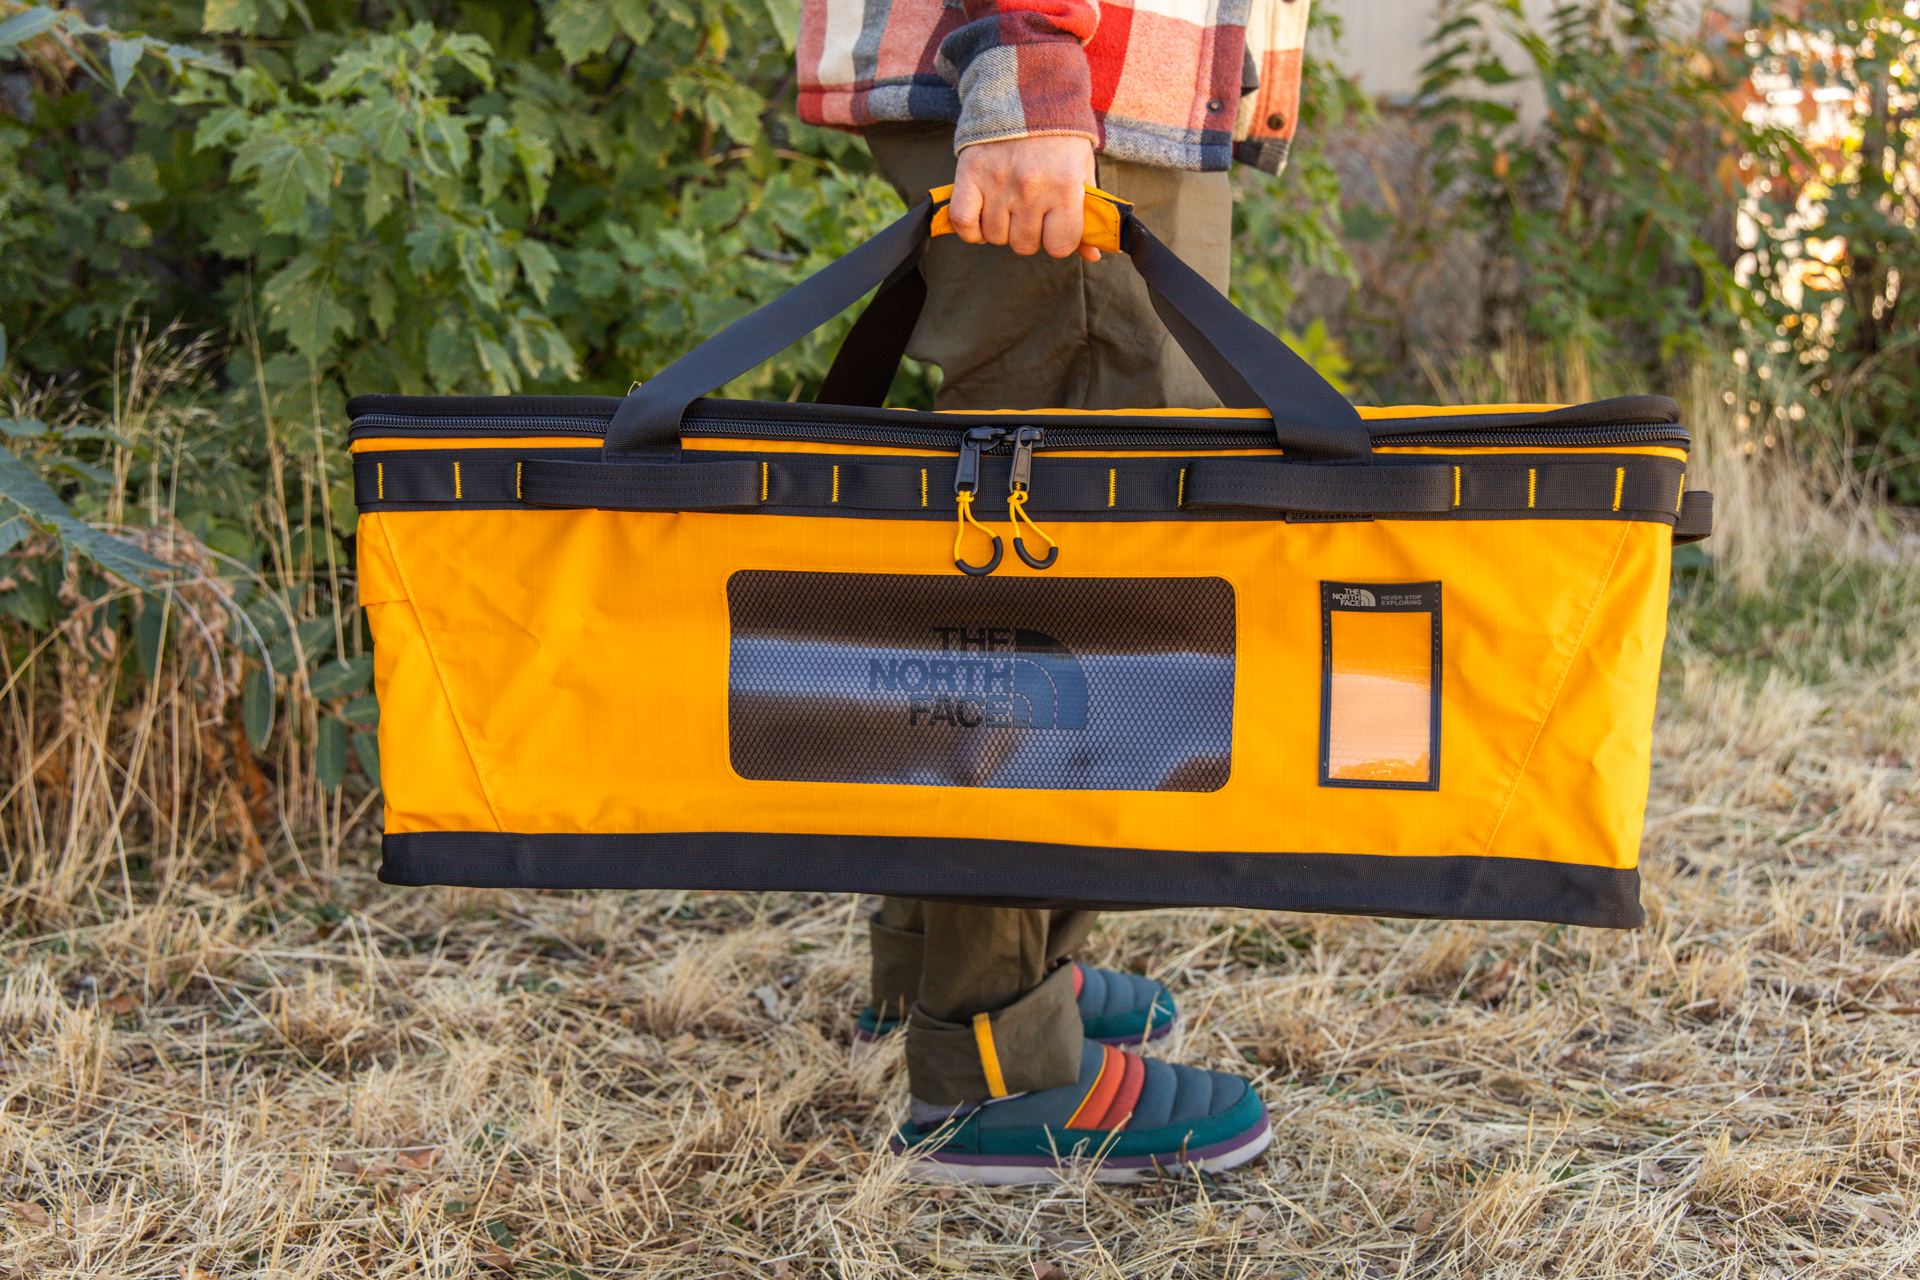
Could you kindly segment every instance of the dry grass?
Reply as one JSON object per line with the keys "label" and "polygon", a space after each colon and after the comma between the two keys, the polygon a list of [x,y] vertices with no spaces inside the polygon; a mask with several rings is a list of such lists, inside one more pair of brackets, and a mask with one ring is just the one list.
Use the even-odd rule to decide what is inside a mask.
{"label": "dry grass", "polygon": [[[1389,1277],[1920,1276],[1920,678],[1920,595],[1910,566],[1878,563],[1869,520],[1711,446],[1703,456],[1724,496],[1720,578],[1680,599],[1661,716],[1644,866],[1650,927],[1632,934],[1555,927],[1178,911],[1108,916],[1087,958],[1152,973],[1171,984],[1186,1016],[1166,1055],[1255,1075],[1277,1123],[1272,1153],[1244,1171],[1141,1188],[926,1189],[908,1185],[881,1147],[905,1094],[898,1045],[856,1054],[849,1039],[865,978],[864,902],[826,895],[550,894],[381,888],[351,849],[336,877],[282,841],[252,870],[238,844],[211,864],[120,880],[114,855],[78,845],[16,892],[0,948],[0,1274],[14,1277],[463,1276],[1051,1276]],[[98,890],[60,898],[44,877],[90,865]],[[1809,538],[1857,548],[1822,561]]]}

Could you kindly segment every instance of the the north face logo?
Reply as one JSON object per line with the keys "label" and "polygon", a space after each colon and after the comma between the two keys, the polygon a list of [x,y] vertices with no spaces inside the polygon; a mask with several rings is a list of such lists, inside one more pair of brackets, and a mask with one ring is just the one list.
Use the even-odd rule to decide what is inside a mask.
{"label": "the north face logo", "polygon": [[1351,587],[1344,590],[1331,593],[1335,603],[1347,608],[1372,608],[1377,606],[1377,600],[1373,593],[1363,588]]}
{"label": "the north face logo", "polygon": [[1017,726],[1040,729],[1085,730],[1088,707],[1087,681],[1082,665],[1062,642],[1042,632],[1021,628],[934,627],[938,648],[930,644],[926,658],[868,659],[868,690],[908,693],[907,723],[917,726],[946,725],[960,728]]}

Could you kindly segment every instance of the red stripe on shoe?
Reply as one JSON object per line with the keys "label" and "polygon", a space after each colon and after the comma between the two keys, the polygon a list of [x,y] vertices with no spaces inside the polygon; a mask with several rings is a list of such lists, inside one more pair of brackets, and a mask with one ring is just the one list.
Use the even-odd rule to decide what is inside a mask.
{"label": "red stripe on shoe", "polygon": [[1134,1054],[1114,1050],[1125,1064],[1120,1083],[1105,1113],[1093,1127],[1104,1130],[1117,1130],[1123,1128],[1130,1118],[1143,1089],[1146,1071],[1144,1060]]}
{"label": "red stripe on shoe", "polygon": [[1084,971],[1076,962],[1073,967],[1073,985],[1076,1002],[1083,991],[1085,980]]}
{"label": "red stripe on shoe", "polygon": [[1063,1127],[1070,1129],[1079,1128],[1099,1128],[1097,1121],[1105,1115],[1122,1084],[1125,1073],[1124,1054],[1110,1046],[1103,1046],[1103,1055],[1101,1067],[1089,1092]]}

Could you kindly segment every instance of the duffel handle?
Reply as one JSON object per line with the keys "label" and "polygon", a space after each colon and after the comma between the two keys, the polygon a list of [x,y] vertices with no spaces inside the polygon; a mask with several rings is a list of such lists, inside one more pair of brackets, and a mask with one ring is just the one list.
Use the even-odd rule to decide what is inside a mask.
{"label": "duffel handle", "polygon": [[[889,227],[771,302],[733,323],[630,393],[617,408],[606,437],[607,453],[634,452],[677,440],[686,408],[695,400],[749,370],[840,313],[877,285],[884,287],[847,342],[897,340],[902,351],[912,322],[900,323],[909,310],[916,317],[925,292],[917,270],[936,212],[945,207],[931,196]],[[1108,203],[1119,219],[1118,243],[1147,283],[1157,314],[1227,407],[1266,409],[1272,416],[1280,448],[1303,457],[1367,462],[1371,458],[1370,436],[1353,406],[1285,343],[1251,319],[1150,233],[1125,202],[1089,187],[1090,195]],[[885,325],[864,324],[877,311],[888,315]],[[845,383],[830,374],[822,393]]]}
{"label": "duffel handle", "polygon": [[[1105,252],[1120,253],[1125,251],[1123,243],[1124,218],[1134,210],[1132,203],[1087,184],[1085,190],[1082,244]],[[953,185],[933,188],[928,194],[934,206],[929,226],[929,238],[956,233],[949,214]]]}

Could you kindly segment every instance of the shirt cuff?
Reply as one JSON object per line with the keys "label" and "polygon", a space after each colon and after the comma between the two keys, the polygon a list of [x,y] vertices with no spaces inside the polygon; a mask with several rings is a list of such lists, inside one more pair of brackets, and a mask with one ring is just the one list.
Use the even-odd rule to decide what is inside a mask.
{"label": "shirt cuff", "polygon": [[[1098,133],[1091,105],[1091,77],[1086,55],[1078,39],[1041,20],[1010,43],[998,19],[990,19],[961,29],[941,44],[940,70],[958,90],[962,106],[955,133],[955,151],[969,145],[1037,135],[1079,135],[1098,145]],[[970,39],[977,28],[989,28]]]}

